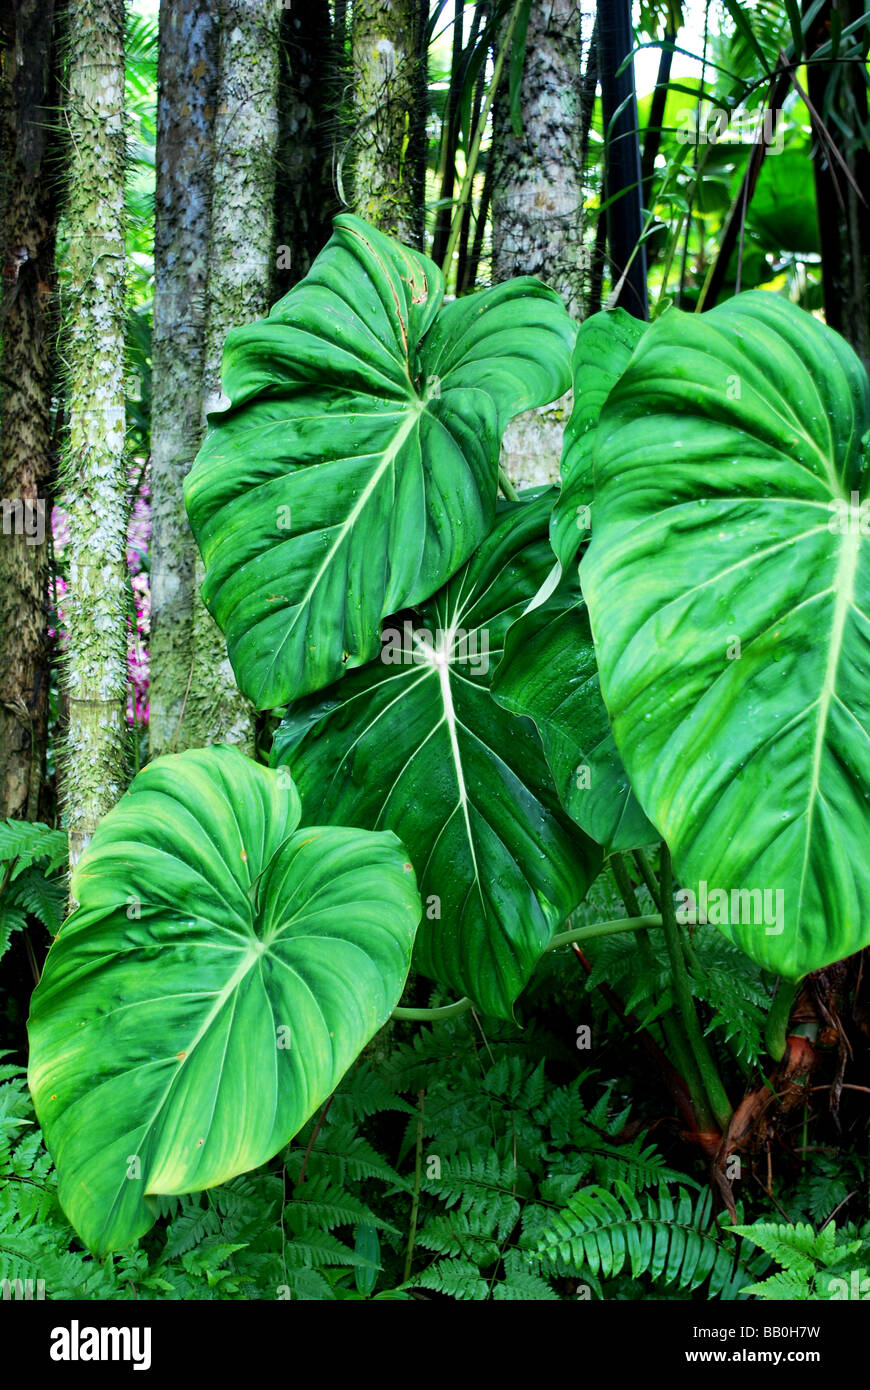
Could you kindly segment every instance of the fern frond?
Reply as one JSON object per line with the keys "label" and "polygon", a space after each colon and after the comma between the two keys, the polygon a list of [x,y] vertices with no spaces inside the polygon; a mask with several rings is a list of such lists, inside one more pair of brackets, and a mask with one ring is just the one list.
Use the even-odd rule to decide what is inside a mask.
{"label": "fern frond", "polygon": [[479,1219],[479,1213],[454,1212],[431,1217],[417,1234],[417,1244],[438,1254],[452,1256],[469,1260],[481,1268],[491,1267],[500,1257],[500,1245],[493,1237],[490,1221]]}
{"label": "fern frond", "polygon": [[210,1203],[217,1211],[222,1219],[239,1231],[245,1223],[258,1219],[264,1224],[270,1223],[274,1220],[284,1196],[284,1185],[279,1175],[264,1171],[240,1175],[217,1188],[211,1190],[209,1194]]}
{"label": "fern frond", "polygon": [[[781,1266],[781,1270],[761,1283],[746,1286],[742,1292],[764,1299],[781,1298],[785,1287],[798,1290],[788,1296],[799,1299],[838,1299],[851,1296],[851,1284],[857,1284],[860,1297],[870,1286],[870,1279],[861,1289],[861,1281],[866,1278],[870,1244],[865,1232],[855,1232],[854,1227],[839,1231],[833,1221],[817,1232],[807,1223],[784,1224],[764,1221],[732,1228],[735,1232],[764,1251]],[[840,1292],[840,1284],[846,1284],[847,1293]]]}
{"label": "fern frond", "polygon": [[326,1278],[316,1270],[307,1267],[297,1268],[290,1267],[284,1270],[281,1277],[278,1296],[283,1298],[285,1288],[292,1297],[300,1301],[331,1301],[335,1299],[335,1293]]}
{"label": "fern frond", "polygon": [[44,870],[50,873],[61,867],[66,861],[68,854],[68,837],[64,830],[55,830],[43,823],[8,819],[0,821],[0,861],[17,860],[13,877],[24,868],[39,861],[45,860]]}
{"label": "fern frond", "polygon": [[23,930],[26,926],[26,913],[22,907],[16,905],[8,900],[9,894],[7,889],[7,900],[0,903],[0,958],[5,953],[10,943],[12,932],[18,930]]}
{"label": "fern frond", "polygon": [[500,1059],[484,1076],[481,1083],[483,1092],[498,1097],[524,1111],[531,1111],[541,1104],[549,1088],[543,1061],[535,1065],[523,1057],[512,1055]]}
{"label": "fern frond", "polygon": [[699,1185],[691,1177],[667,1166],[655,1145],[651,1143],[645,1145],[642,1136],[638,1136],[633,1140],[621,1146],[610,1146],[590,1144],[589,1149],[592,1159],[593,1170],[600,1186],[611,1187],[618,1181],[628,1185],[634,1193],[656,1187],[669,1182],[686,1185],[697,1189]]}
{"label": "fern frond", "polygon": [[291,1198],[284,1208],[285,1222],[289,1229],[300,1233],[309,1228],[319,1228],[330,1230],[337,1226],[362,1224],[399,1234],[397,1228],[374,1213],[365,1203],[332,1182],[328,1176],[321,1174],[296,1185]]}
{"label": "fern frond", "polygon": [[593,969],[587,981],[587,990],[606,983],[620,996],[627,1011],[636,1014],[642,1027],[648,1027],[663,1013],[673,1006],[672,975],[670,964],[660,933],[651,933],[650,948],[655,967],[650,971],[640,954],[624,936],[618,935],[603,938],[597,942]]}
{"label": "fern frond", "polygon": [[58,878],[47,878],[39,868],[29,867],[8,887],[12,907],[22,907],[44,924],[52,935],[56,935],[63,921],[67,903],[67,891],[63,880]]}
{"label": "fern frond", "polygon": [[733,1228],[765,1251],[785,1269],[802,1276],[811,1275],[819,1265],[827,1268],[844,1255],[854,1253],[861,1248],[861,1240],[844,1241],[838,1238],[836,1223],[832,1222],[817,1234],[808,1223],[789,1224],[768,1222],[757,1223]]}
{"label": "fern frond", "polygon": [[847,1207],[851,1197],[857,1196],[867,1189],[867,1164],[863,1156],[843,1150],[833,1154],[821,1153],[816,1155],[813,1164],[805,1166],[788,1210],[793,1219],[808,1217],[812,1226],[822,1226],[835,1212]]}
{"label": "fern frond", "polygon": [[495,1301],[560,1301],[559,1296],[535,1268],[534,1263],[517,1250],[511,1250],[506,1253],[504,1264],[504,1280],[495,1284],[492,1295]]}
{"label": "fern frond", "polygon": [[288,1242],[284,1248],[284,1259],[289,1269],[304,1266],[355,1266],[371,1268],[372,1262],[361,1256],[327,1232],[319,1233],[311,1228],[307,1228],[303,1237],[299,1236]]}
{"label": "fern frond", "polygon": [[0,1231],[0,1280],[31,1280],[36,1286],[40,1280],[44,1285],[44,1298],[55,1301],[111,1298],[116,1296],[116,1285],[109,1268],[104,1269],[90,1257],[68,1250],[69,1232],[59,1225],[49,1224],[20,1230]]}
{"label": "fern frond", "polygon": [[186,1199],[190,1203],[173,1220],[168,1229],[166,1243],[162,1253],[163,1261],[167,1262],[191,1251],[203,1242],[207,1237],[216,1235],[220,1230],[220,1220],[217,1212],[209,1207],[202,1207],[196,1199]]}
{"label": "fern frond", "polygon": [[592,1174],[599,1185],[607,1187],[619,1179],[638,1191],[672,1181],[697,1186],[691,1178],[666,1166],[655,1145],[645,1141],[645,1136],[637,1135],[630,1141],[620,1143],[617,1137],[628,1121],[631,1109],[628,1105],[613,1117],[608,1114],[612,1088],[608,1088],[587,1113],[578,1085],[570,1085],[552,1091],[535,1112],[535,1118],[546,1124],[558,1149],[571,1149],[570,1169],[562,1172],[568,1156],[562,1152],[548,1157],[548,1181],[561,1180],[560,1190],[566,1198],[582,1179]]}
{"label": "fern frond", "polygon": [[735,1242],[712,1223],[712,1205],[709,1190],[695,1199],[681,1186],[675,1198],[663,1187],[655,1197],[644,1193],[640,1200],[625,1183],[616,1180],[612,1191],[596,1186],[585,1187],[571,1196],[565,1208],[528,1224],[520,1244],[535,1251],[545,1270],[548,1266],[571,1275],[587,1270],[608,1280],[629,1267],[634,1280],[645,1274],[654,1282],[694,1291],[706,1282],[708,1297],[734,1297],[745,1274]]}
{"label": "fern frond", "polygon": [[[320,1132],[309,1156],[307,1173],[324,1172],[338,1185],[342,1185],[349,1179],[377,1178],[404,1190],[410,1190],[410,1184],[387,1163],[368,1141],[358,1134],[355,1124],[324,1125]],[[285,1165],[289,1174],[297,1181],[305,1157],[304,1129],[296,1145],[285,1154]]]}
{"label": "fern frond", "polygon": [[737,1056],[749,1066],[755,1066],[764,1051],[763,1028],[770,1005],[770,994],[762,979],[760,970],[743,952],[712,926],[701,926],[695,930],[690,972],[694,997],[706,1003],[711,1013],[706,1033],[720,1032],[724,1040],[732,1045]]}
{"label": "fern frond", "polygon": [[812,1298],[809,1282],[794,1271],[780,1271],[757,1283],[747,1285],[743,1292],[763,1300],[774,1300],[803,1301]]}
{"label": "fern frond", "polygon": [[438,1260],[413,1280],[411,1286],[435,1291],[461,1301],[485,1301],[489,1294],[488,1286],[473,1262],[460,1258]]}
{"label": "fern frond", "polygon": [[368,1060],[364,1060],[349,1072],[339,1088],[339,1096],[349,1098],[354,1118],[364,1120],[375,1114],[392,1111],[414,1114],[414,1107],[400,1097],[380,1069],[376,1069]]}
{"label": "fern frond", "polygon": [[440,1197],[448,1208],[456,1207],[464,1215],[474,1211],[476,1220],[489,1227],[500,1241],[508,1236],[518,1221],[521,1208],[518,1196],[527,1196],[530,1192],[527,1175],[515,1166],[511,1158],[501,1159],[492,1149],[484,1154],[458,1154],[443,1164],[441,1177],[427,1180],[427,1188]]}

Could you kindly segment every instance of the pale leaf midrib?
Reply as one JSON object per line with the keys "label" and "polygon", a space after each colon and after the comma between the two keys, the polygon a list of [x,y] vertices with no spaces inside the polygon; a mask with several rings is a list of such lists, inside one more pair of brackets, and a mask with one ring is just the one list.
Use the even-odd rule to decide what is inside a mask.
{"label": "pale leaf midrib", "polygon": [[339,528],[318,569],[304,593],[295,606],[295,613],[274,653],[269,669],[270,677],[274,675],[281,653],[303,614],[307,613],[318,585],[324,574],[348,536],[352,534],[356,521],[385,474],[392,466],[406,440],[418,424],[426,403],[419,399],[415,401],[409,400],[408,414],[362,491],[353,508]]}
{"label": "pale leaf midrib", "polygon": [[808,792],[806,818],[806,833],[795,922],[800,925],[808,866],[810,859],[813,823],[820,792],[821,771],[830,707],[836,691],[836,678],[843,646],[843,640],[847,617],[853,603],[860,552],[860,532],[857,526],[843,537],[833,589],[836,594],[824,680],[820,696],[811,774]]}

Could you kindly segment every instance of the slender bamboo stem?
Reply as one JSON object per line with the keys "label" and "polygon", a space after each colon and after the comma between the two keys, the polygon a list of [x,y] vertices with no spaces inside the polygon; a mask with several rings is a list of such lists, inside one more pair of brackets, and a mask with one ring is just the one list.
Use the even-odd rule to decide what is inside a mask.
{"label": "slender bamboo stem", "polygon": [[464,209],[470,198],[479,155],[488,116],[499,85],[505,61],[524,0],[517,0],[513,10],[502,42],[495,59],[492,77],[468,154],[465,171],[453,214],[449,236],[442,266],[445,282],[448,280],[461,228]]}
{"label": "slender bamboo stem", "polygon": [[[759,125],[759,134],[754,146],[740,187],[733,201],[725,222],[718,253],[711,265],[697,302],[695,313],[714,306],[724,286],[732,255],[744,233],[746,211],[754,193],[764,158],[769,147],[763,118]],[[789,71],[781,56],[772,76],[765,108],[776,114],[780,113],[790,84]]]}

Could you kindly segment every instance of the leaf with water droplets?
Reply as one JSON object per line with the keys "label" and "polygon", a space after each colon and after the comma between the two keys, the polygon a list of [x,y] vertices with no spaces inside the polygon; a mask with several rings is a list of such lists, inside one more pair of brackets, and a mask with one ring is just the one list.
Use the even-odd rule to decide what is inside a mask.
{"label": "leaf with water droplets", "polygon": [[648,329],[600,415],[595,444],[595,524],[581,571],[613,733],[639,802],[669,842],[683,886],[783,893],[782,919],[760,920],[756,910],[721,927],[759,963],[795,980],[870,943],[870,821],[865,793],[870,780],[870,556],[868,487],[858,443],[870,424],[870,384],[861,363],[843,339],[777,294],[751,291],[699,316],[670,309]]}

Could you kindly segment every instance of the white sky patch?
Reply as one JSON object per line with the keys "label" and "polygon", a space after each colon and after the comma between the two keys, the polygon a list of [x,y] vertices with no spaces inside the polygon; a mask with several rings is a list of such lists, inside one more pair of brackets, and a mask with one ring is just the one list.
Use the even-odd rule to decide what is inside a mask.
{"label": "white sky patch", "polygon": [[[684,24],[678,39],[679,45],[697,55],[697,61],[678,53],[673,56],[672,80],[700,75],[704,28],[706,0],[684,0]],[[635,73],[638,96],[644,96],[654,89],[659,61],[659,49],[647,47],[635,55]],[[436,28],[439,57],[449,62],[450,44],[450,26],[443,15]],[[151,19],[157,19],[159,10],[159,0],[130,0],[129,8],[135,14]],[[716,33],[723,25],[723,8],[720,0],[711,0],[709,24],[710,34]],[[638,18],[639,6],[635,3],[635,24]],[[471,9],[469,5],[467,23],[471,23]]]}
{"label": "white sky patch", "polygon": [[[705,22],[705,0],[683,0],[684,23],[677,39],[678,46],[697,56],[691,59],[683,53],[674,53],[671,74],[672,81],[690,77],[699,78],[701,73]],[[652,93],[655,86],[659,63],[660,50],[655,46],[643,49],[635,54],[635,78],[638,97]],[[709,35],[711,39],[725,27],[721,0],[710,0]],[[639,6],[635,4],[635,24],[638,18]]]}

